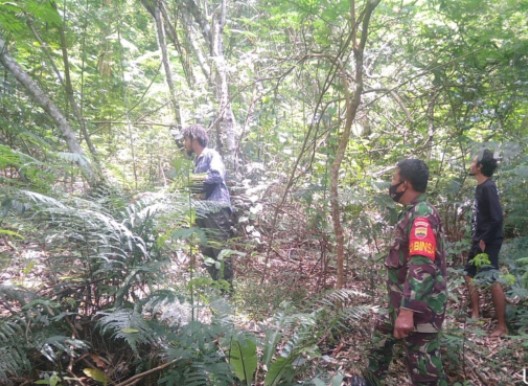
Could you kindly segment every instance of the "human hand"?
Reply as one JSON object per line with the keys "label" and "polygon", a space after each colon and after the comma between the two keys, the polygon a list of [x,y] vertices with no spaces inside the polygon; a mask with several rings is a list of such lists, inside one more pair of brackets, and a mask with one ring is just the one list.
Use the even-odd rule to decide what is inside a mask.
{"label": "human hand", "polygon": [[480,240],[479,243],[479,247],[483,253],[484,251],[485,253],[486,245],[484,241],[485,240]]}
{"label": "human hand", "polygon": [[405,309],[401,309],[395,322],[393,334],[395,338],[400,339],[407,337],[414,329],[414,315],[413,311]]}

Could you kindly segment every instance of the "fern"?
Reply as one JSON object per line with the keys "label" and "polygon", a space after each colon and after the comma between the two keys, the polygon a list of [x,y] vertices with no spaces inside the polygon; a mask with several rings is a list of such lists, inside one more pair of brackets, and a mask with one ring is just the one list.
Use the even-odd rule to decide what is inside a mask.
{"label": "fern", "polygon": [[19,376],[31,368],[29,360],[24,349],[25,345],[23,341],[25,334],[21,325],[13,321],[0,321],[0,358],[3,358],[0,362],[0,384],[8,384],[8,381],[14,376]]}
{"label": "fern", "polygon": [[[39,226],[40,237],[45,240],[50,266],[58,274],[46,276],[48,288],[53,288],[47,299],[22,292],[14,292],[10,299],[24,311],[19,326],[32,325],[32,329],[24,329],[27,343],[1,346],[20,350],[20,356],[13,354],[10,358],[17,363],[6,364],[2,369],[4,377],[9,377],[30,364],[18,359],[32,350],[61,369],[60,358],[66,355],[71,358],[77,358],[91,348],[82,338],[73,339],[70,329],[74,317],[86,321],[95,321],[95,332],[100,334],[104,341],[113,341],[113,350],[124,349],[124,355],[134,356],[138,372],[152,364],[147,361],[176,360],[163,374],[161,383],[182,385],[214,385],[233,384],[234,375],[219,342],[222,338],[229,339],[234,328],[228,311],[218,303],[210,304],[214,309],[213,322],[209,325],[196,322],[174,326],[159,318],[163,308],[184,300],[180,294],[170,290],[150,291],[159,287],[163,264],[169,260],[163,250],[163,238],[189,226],[189,203],[177,195],[163,192],[143,195],[139,200],[127,206],[121,201],[108,198],[113,192],[102,185],[93,190],[89,199],[70,197],[66,199],[49,196],[31,191],[13,190],[3,209],[19,216],[22,221]],[[194,203],[190,212],[210,210],[210,205]],[[97,334],[90,330],[90,338],[94,346],[98,343]]]}
{"label": "fern", "polygon": [[113,339],[122,340],[126,343],[139,359],[140,353],[139,349],[142,344],[154,344],[156,340],[157,336],[156,332],[148,321],[143,318],[143,316],[134,309],[119,309],[113,312],[100,312],[99,315],[103,315],[96,325],[101,329],[102,335],[110,334]]}
{"label": "fern", "polygon": [[369,299],[369,295],[358,291],[347,289],[339,289],[325,294],[321,299],[317,300],[316,304],[319,308],[317,310],[319,320],[324,320],[324,325],[329,333],[338,333],[348,330],[352,324],[364,318],[370,314],[372,310],[372,306],[368,305],[357,305],[357,298]]}
{"label": "fern", "polygon": [[233,374],[224,354],[219,350],[218,341],[221,336],[229,337],[231,333],[231,327],[216,323],[206,324],[195,321],[182,327],[170,342],[165,354],[169,360],[178,360],[174,368],[169,371],[161,380],[159,384],[175,385],[179,384],[184,385],[225,385],[232,384],[233,380]]}
{"label": "fern", "polygon": [[40,298],[26,290],[2,287],[1,291],[3,300],[10,303],[13,307],[12,315],[5,315],[0,322],[0,352],[2,356],[0,363],[0,383],[15,376],[27,374],[32,368],[30,358],[34,360],[36,352],[40,353],[44,359],[54,364],[58,364],[63,356],[74,359],[83,354],[90,346],[84,341],[70,337],[69,325],[63,321],[68,317],[68,313],[60,312],[60,304],[45,298]]}

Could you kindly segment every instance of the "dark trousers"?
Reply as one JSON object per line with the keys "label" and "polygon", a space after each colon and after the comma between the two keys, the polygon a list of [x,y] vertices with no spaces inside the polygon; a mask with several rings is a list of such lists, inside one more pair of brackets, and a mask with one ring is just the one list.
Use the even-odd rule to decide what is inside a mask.
{"label": "dark trousers", "polygon": [[206,264],[206,267],[213,280],[217,280],[222,279],[228,281],[231,285],[233,277],[232,261],[230,256],[224,256],[219,259],[220,252],[226,248],[228,239],[232,236],[232,216],[230,208],[223,208],[219,210],[207,213],[203,218],[198,218],[197,225],[204,230],[206,237],[206,241],[200,248],[204,256],[215,260],[215,264]]}

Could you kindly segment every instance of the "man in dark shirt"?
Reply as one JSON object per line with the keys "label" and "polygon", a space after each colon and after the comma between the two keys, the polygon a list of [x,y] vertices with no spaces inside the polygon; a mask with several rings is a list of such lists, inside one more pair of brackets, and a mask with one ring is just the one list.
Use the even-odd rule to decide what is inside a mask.
{"label": "man in dark shirt", "polygon": [[208,141],[208,136],[204,128],[200,125],[193,125],[183,129],[184,148],[189,156],[195,155],[195,165],[193,179],[192,190],[200,195],[201,199],[207,201],[203,211],[197,211],[197,225],[205,231],[207,238],[207,243],[201,247],[203,255],[214,260],[214,264],[205,264],[213,280],[224,279],[232,285],[233,273],[231,259],[227,256],[220,260],[220,253],[231,236],[232,218],[232,211],[229,191],[225,183],[226,170],[220,154],[215,150],[207,147]]}
{"label": "man in dark shirt", "polygon": [[[476,319],[479,315],[479,294],[473,283],[473,277],[480,271],[494,269],[499,270],[498,260],[503,238],[503,214],[499,199],[497,187],[491,177],[497,167],[497,161],[490,150],[486,149],[476,156],[471,164],[470,173],[477,181],[473,211],[472,226],[472,245],[468,257],[468,262],[465,268],[465,278],[470,296],[472,317]],[[505,320],[505,296],[501,284],[495,281],[490,288],[498,322],[497,328],[491,333],[490,337],[499,337],[504,335],[508,332]],[[472,258],[481,253],[487,253],[491,265],[478,268]]]}

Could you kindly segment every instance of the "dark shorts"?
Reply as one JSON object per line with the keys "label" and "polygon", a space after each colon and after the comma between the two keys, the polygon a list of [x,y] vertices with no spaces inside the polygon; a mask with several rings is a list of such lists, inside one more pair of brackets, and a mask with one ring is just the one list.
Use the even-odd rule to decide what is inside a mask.
{"label": "dark shorts", "polygon": [[[486,271],[494,269],[499,270],[499,253],[502,245],[502,241],[489,245],[486,245],[485,251],[482,251],[477,243],[473,243],[467,258],[467,263],[464,269],[464,274],[470,277],[474,277],[478,272]],[[491,265],[487,265],[477,268],[474,264],[470,263],[470,260],[477,255],[484,252],[488,254]]]}

